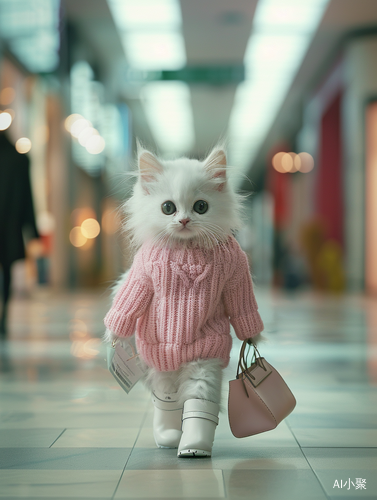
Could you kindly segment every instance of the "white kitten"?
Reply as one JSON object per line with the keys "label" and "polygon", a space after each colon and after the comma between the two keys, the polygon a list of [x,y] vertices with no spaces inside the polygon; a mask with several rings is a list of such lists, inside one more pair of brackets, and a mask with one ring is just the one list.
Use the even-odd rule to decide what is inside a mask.
{"label": "white kitten", "polygon": [[226,156],[222,148],[215,148],[205,161],[199,161],[195,159],[182,158],[174,160],[159,160],[151,153],[139,147],[138,156],[139,173],[131,198],[125,203],[124,208],[128,217],[126,228],[136,249],[148,240],[156,244],[173,246],[182,245],[197,245],[208,248],[226,240],[232,232],[240,228],[241,196],[234,193],[227,180]]}
{"label": "white kitten", "polygon": [[[127,216],[125,227],[135,248],[139,248],[143,243],[148,241],[158,245],[181,246],[196,246],[210,248],[224,241],[241,227],[242,197],[234,192],[228,182],[227,175],[226,155],[222,147],[216,147],[205,160],[199,161],[195,159],[181,158],[174,160],[161,160],[148,151],[138,147],[138,174],[132,195],[123,207]],[[126,278],[128,270],[117,282],[113,289],[114,296]],[[113,334],[106,330],[105,341],[112,341]]]}

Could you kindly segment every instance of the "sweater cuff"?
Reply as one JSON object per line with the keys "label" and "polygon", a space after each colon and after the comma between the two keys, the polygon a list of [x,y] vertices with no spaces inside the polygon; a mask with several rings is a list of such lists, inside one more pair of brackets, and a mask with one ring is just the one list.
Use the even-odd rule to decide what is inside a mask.
{"label": "sweater cuff", "polygon": [[253,337],[257,335],[263,331],[264,327],[262,320],[258,312],[236,318],[231,318],[231,322],[234,328],[235,332],[237,336],[240,340],[245,340],[249,338]]}
{"label": "sweater cuff", "polygon": [[115,310],[110,310],[106,316],[104,320],[105,325],[111,332],[120,337],[129,337],[133,335],[135,330],[136,324],[136,320],[130,318],[126,316],[122,313]]}

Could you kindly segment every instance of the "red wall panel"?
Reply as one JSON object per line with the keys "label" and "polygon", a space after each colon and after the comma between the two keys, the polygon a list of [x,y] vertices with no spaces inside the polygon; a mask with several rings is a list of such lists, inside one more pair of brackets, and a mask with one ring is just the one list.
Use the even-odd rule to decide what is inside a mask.
{"label": "red wall panel", "polygon": [[342,151],[341,122],[341,105],[342,95],[340,91],[330,103],[323,115],[321,122],[320,139],[318,161],[317,193],[316,197],[318,214],[325,223],[327,232],[327,237],[335,240],[343,247],[343,223],[344,219],[343,196]]}

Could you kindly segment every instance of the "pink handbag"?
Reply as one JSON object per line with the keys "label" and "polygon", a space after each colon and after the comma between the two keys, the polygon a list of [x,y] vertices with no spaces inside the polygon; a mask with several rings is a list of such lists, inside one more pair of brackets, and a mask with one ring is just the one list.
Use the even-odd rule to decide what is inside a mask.
{"label": "pink handbag", "polygon": [[241,348],[236,379],[229,382],[228,414],[230,427],[234,436],[239,438],[253,435],[273,429],[292,412],[296,404],[295,398],[280,374],[259,354],[257,347],[253,344],[254,351],[250,366],[248,366],[247,360],[250,349],[249,341],[244,341]]}

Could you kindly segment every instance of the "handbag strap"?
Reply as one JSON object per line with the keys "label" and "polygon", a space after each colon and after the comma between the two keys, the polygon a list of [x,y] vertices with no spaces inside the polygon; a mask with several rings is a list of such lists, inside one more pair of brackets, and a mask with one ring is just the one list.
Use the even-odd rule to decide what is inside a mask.
{"label": "handbag strap", "polygon": [[[243,373],[248,369],[248,367],[255,363],[261,367],[265,372],[267,369],[264,365],[263,360],[256,346],[250,339],[243,341],[240,352],[238,365],[236,377],[237,379],[241,378],[247,397],[249,397],[245,384],[244,379]],[[250,362],[248,362],[248,359],[252,345],[253,351],[252,357]],[[255,379],[255,377],[250,373],[245,374],[248,378]]]}
{"label": "handbag strap", "polygon": [[[245,371],[251,364],[256,363],[262,368],[266,371],[266,368],[263,363],[263,360],[256,345],[250,340],[245,340],[242,344],[240,352],[238,365],[237,368],[237,378],[239,378],[239,374]],[[251,346],[253,346],[253,352],[252,357],[250,362],[248,362],[248,358],[250,353]]]}

